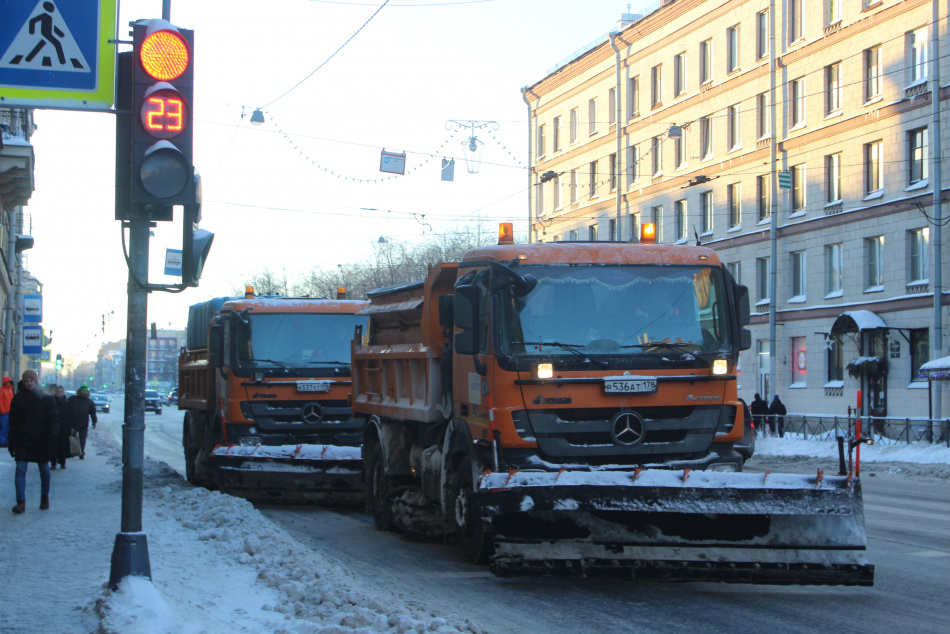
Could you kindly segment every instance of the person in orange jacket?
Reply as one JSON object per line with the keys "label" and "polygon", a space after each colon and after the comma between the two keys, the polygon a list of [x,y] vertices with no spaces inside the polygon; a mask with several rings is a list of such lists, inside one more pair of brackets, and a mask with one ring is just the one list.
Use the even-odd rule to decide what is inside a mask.
{"label": "person in orange jacket", "polygon": [[11,403],[14,395],[14,382],[10,377],[4,376],[2,380],[2,388],[0,388],[0,447],[6,447],[8,444],[9,422],[9,415]]}

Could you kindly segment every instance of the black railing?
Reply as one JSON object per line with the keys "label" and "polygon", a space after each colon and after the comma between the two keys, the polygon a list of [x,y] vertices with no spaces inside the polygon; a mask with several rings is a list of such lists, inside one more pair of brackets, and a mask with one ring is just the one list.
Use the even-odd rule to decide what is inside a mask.
{"label": "black railing", "polygon": [[[934,444],[944,444],[950,449],[950,419],[895,418],[883,417],[862,417],[861,422],[861,437],[871,436],[877,444],[887,445],[908,444],[916,442],[924,442]],[[780,430],[785,434],[792,434],[807,440],[833,440],[838,436],[849,438],[856,437],[856,418],[852,416],[833,416],[798,414],[789,414],[782,417],[772,416],[756,416],[756,432],[761,437],[778,436]],[[782,419],[780,426],[778,418]]]}

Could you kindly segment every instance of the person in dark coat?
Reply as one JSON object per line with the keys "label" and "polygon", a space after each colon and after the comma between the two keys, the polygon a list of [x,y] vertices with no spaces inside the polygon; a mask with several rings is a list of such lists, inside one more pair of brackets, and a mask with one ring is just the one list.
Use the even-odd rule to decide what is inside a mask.
{"label": "person in dark coat", "polygon": [[777,393],[773,398],[772,402],[768,409],[768,413],[771,418],[770,422],[772,434],[778,433],[779,437],[784,437],[784,417],[787,413],[786,407],[781,401]]}
{"label": "person in dark coat", "polygon": [[49,509],[50,475],[49,461],[58,435],[59,419],[54,397],[43,392],[38,385],[38,376],[35,370],[28,369],[23,374],[16,394],[11,402],[10,421],[9,452],[16,462],[15,483],[17,504],[13,508],[13,513],[25,513],[26,484],[26,475],[29,462],[37,462],[41,476],[41,500],[40,509]]}
{"label": "person in dark coat", "polygon": [[91,417],[93,430],[97,423],[97,416],[94,402],[90,398],[90,391],[84,383],[77,391],[75,395],[69,397],[68,401],[72,409],[74,418],[72,422],[79,435],[81,448],[80,459],[84,459],[85,446]]}
{"label": "person in dark coat", "polygon": [[73,422],[74,416],[65,394],[64,386],[55,386],[54,398],[56,403],[60,421],[58,438],[51,461],[51,469],[56,469],[58,463],[62,469],[66,469],[66,460],[71,457],[70,444],[70,436],[74,428]]}
{"label": "person in dark coat", "polygon": [[765,422],[765,418],[768,414],[768,404],[761,398],[760,394],[756,393],[750,407],[751,414],[753,415],[753,422],[757,429],[762,429]]}

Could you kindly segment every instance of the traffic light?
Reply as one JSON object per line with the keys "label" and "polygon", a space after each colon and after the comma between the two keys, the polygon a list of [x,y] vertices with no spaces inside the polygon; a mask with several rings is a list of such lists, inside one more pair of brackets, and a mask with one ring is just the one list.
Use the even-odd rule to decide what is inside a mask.
{"label": "traffic light", "polygon": [[194,179],[194,197],[192,203],[183,205],[182,264],[182,285],[197,287],[202,271],[213,241],[214,234],[197,226],[201,219],[201,187],[200,176],[196,173]]}
{"label": "traffic light", "polygon": [[152,19],[133,22],[132,152],[131,192],[133,203],[165,206],[190,204],[194,203],[193,132],[193,100],[194,66],[193,31],[179,28],[164,20]]}
{"label": "traffic light", "polygon": [[56,371],[60,371],[63,369],[64,361],[62,354],[57,354],[56,356],[55,363],[55,367]]}

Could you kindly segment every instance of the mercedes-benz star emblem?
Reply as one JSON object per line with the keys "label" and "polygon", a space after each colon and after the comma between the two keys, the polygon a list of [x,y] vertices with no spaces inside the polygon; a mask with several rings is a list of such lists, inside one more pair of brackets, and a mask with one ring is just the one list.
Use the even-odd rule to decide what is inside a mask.
{"label": "mercedes-benz star emblem", "polygon": [[320,404],[312,402],[303,406],[302,411],[302,418],[304,422],[312,424],[321,422],[323,417],[323,409]]}
{"label": "mercedes-benz star emblem", "polygon": [[621,411],[613,417],[611,428],[611,434],[615,443],[622,446],[632,446],[641,442],[645,434],[644,422],[642,418],[634,412],[626,411]]}

